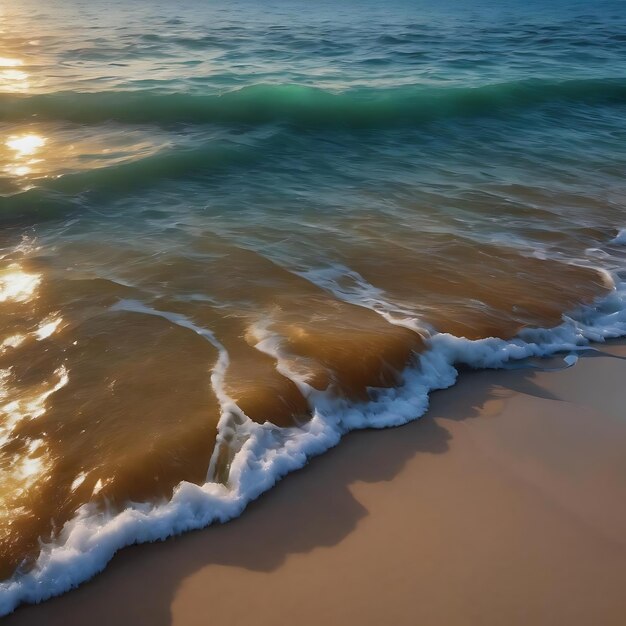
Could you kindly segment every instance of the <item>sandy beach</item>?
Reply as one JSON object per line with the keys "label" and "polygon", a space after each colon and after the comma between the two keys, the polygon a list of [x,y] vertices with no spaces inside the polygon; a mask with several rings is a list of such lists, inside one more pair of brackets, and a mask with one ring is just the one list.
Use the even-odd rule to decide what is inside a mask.
{"label": "sandy beach", "polygon": [[455,388],[433,394],[430,412],[421,420],[398,429],[352,433],[339,446],[291,476],[250,506],[240,519],[158,544],[133,547],[122,551],[99,577],[70,593],[37,606],[22,607],[5,620],[6,626],[145,624],[157,626],[308,624],[497,625],[621,625],[626,614],[626,537],[626,422],[623,409],[626,374],[626,344],[605,345],[581,358],[576,366],[559,372],[524,370],[464,373]]}
{"label": "sandy beach", "polygon": [[626,626],[626,0],[437,0],[316,0],[178,0],[16,0],[0,7],[0,623],[14,626]]}

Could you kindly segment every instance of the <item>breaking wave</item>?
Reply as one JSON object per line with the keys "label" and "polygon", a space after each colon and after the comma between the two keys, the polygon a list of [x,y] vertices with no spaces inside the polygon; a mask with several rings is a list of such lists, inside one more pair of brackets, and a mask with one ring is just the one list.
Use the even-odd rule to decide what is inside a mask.
{"label": "breaking wave", "polygon": [[203,95],[143,91],[91,92],[63,92],[25,96],[6,94],[0,95],[0,117],[9,120],[21,120],[30,118],[60,120],[82,123],[94,123],[106,121],[141,124],[230,124],[253,125],[283,123],[304,127],[386,128],[418,125],[435,120],[458,117],[487,116],[559,102],[587,104],[626,104],[626,81],[618,79],[583,79],[559,81],[528,80],[485,85],[478,87],[436,87],[420,85],[383,89],[366,88],[332,92],[301,85],[258,84],[219,94]]}

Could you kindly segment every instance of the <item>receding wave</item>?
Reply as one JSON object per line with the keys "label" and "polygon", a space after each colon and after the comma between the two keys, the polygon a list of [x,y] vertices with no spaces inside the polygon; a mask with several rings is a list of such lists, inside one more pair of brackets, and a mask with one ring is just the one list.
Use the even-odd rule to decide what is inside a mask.
{"label": "receding wave", "polygon": [[242,145],[226,145],[216,141],[193,148],[167,149],[149,156],[126,162],[68,174],[54,178],[37,180],[37,186],[0,198],[2,202],[2,211],[0,215],[0,223],[6,224],[25,220],[53,218],[66,211],[82,204],[84,194],[108,195],[125,193],[152,186],[161,180],[182,179],[210,173],[221,173],[225,170],[248,164],[263,156]]}
{"label": "receding wave", "polygon": [[[566,368],[574,364],[579,350],[588,348],[590,342],[626,335],[626,294],[622,284],[617,289],[606,298],[570,317],[553,329],[526,329],[518,337],[508,341],[491,337],[475,341],[446,334],[437,334],[430,339],[427,351],[420,355],[419,362],[404,369],[400,386],[379,390],[368,401],[346,404],[321,392],[310,391],[311,418],[303,425],[281,431],[269,422],[257,423],[242,414],[238,429],[244,441],[230,462],[228,483],[208,481],[199,484],[183,481],[175,487],[170,499],[151,504],[128,503],[122,512],[100,511],[92,505],[85,505],[65,524],[56,541],[41,544],[41,550],[33,567],[0,582],[0,616],[8,614],[23,602],[37,602],[62,593],[99,573],[119,549],[131,544],[162,540],[176,534],[231,519],[241,514],[248,503],[270,488],[287,473],[303,466],[310,457],[320,454],[338,443],[343,434],[355,429],[397,426],[418,418],[427,410],[430,391],[449,387],[455,383],[459,364],[477,368],[502,368],[512,361],[570,351],[564,362]],[[145,314],[160,319],[164,318],[214,344],[213,333],[195,325],[184,316],[153,309],[135,301],[119,301],[114,310]],[[277,357],[282,372],[297,378],[270,337],[262,337],[257,350]],[[216,360],[212,380],[220,379],[229,362],[227,357]],[[220,419],[220,427],[224,429],[230,416],[226,410]]]}
{"label": "receding wave", "polygon": [[4,119],[13,120],[30,118],[63,120],[80,123],[94,123],[112,120],[124,123],[157,124],[187,123],[194,124],[208,123],[254,125],[269,123],[285,123],[308,127],[338,126],[356,128],[410,126],[438,119],[490,115],[563,101],[584,104],[626,104],[626,81],[620,79],[558,81],[518,81],[474,87],[450,87],[412,86],[389,89],[353,89],[341,92],[332,92],[300,85],[255,85],[220,94],[198,95],[171,93],[121,91],[115,92],[63,92],[25,96],[6,94],[0,96],[0,114]]}

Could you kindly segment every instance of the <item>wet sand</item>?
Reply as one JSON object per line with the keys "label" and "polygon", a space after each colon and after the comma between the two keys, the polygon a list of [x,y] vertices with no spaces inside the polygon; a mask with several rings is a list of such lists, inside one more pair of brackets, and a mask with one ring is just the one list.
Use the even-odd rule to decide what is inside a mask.
{"label": "wet sand", "polygon": [[189,534],[160,544],[129,548],[118,555],[103,574],[77,590],[38,606],[22,607],[4,621],[8,626],[44,624],[48,626],[145,624],[161,626],[300,624],[418,625],[622,626],[626,612],[626,416],[626,344],[600,347],[567,370],[554,373],[524,370],[464,373],[455,388],[434,394],[430,412],[419,421],[397,429],[352,433],[339,446],[291,476],[252,505],[242,517],[225,525]]}

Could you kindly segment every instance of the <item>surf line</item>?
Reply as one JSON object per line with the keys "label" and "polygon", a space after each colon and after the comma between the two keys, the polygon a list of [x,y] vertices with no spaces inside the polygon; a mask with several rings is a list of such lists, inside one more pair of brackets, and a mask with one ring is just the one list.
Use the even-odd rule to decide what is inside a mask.
{"label": "surf line", "polygon": [[196,333],[216,348],[219,356],[211,369],[211,386],[220,407],[220,416],[217,426],[217,435],[207,474],[207,481],[215,481],[218,469],[217,462],[225,449],[230,450],[230,456],[234,455],[243,445],[249,436],[239,432],[238,427],[251,421],[228,393],[225,386],[225,376],[230,363],[228,351],[212,331],[197,325],[184,315],[172,312],[159,310],[146,305],[140,301],[129,299],[122,299],[109,308],[113,311],[123,311],[160,317],[178,326]]}

